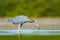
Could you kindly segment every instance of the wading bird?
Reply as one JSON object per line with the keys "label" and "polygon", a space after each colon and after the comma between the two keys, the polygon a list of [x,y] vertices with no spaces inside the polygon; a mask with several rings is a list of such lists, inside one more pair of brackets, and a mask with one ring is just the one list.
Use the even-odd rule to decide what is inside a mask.
{"label": "wading bird", "polygon": [[22,28],[22,25],[28,22],[31,23],[36,22],[36,26],[39,30],[40,29],[38,23],[38,21],[34,19],[29,19],[27,16],[23,15],[19,15],[21,16],[17,16],[12,18],[8,18],[8,22],[12,22],[13,24],[18,25],[18,30],[21,26]]}

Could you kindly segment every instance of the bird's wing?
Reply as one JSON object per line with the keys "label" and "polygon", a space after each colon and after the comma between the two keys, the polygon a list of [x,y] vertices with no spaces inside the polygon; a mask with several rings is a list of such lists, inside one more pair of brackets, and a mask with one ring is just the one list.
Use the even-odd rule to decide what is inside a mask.
{"label": "bird's wing", "polygon": [[16,20],[24,22],[24,21],[28,21],[30,19],[26,16],[16,16],[15,18]]}

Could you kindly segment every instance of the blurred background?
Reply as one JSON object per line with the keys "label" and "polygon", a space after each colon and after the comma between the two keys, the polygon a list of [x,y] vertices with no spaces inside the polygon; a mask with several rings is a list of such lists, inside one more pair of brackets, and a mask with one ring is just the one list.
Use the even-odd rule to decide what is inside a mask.
{"label": "blurred background", "polygon": [[[6,21],[7,18],[11,18],[15,16],[21,15],[25,15],[29,17],[30,18],[37,18],[38,21],[39,19],[39,25],[42,30],[60,30],[60,0],[0,0],[0,30],[5,30],[9,29],[7,30],[13,29],[11,30],[16,29],[17,29],[17,27],[11,23],[7,22]],[[23,29],[37,29],[34,24],[33,22],[33,24],[29,23],[25,24],[24,24],[22,28]],[[27,26],[27,24],[28,24],[28,25]]]}

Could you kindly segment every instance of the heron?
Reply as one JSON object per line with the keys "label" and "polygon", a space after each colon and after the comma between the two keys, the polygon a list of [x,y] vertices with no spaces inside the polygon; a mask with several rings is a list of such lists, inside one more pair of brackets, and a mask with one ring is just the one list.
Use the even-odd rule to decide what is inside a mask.
{"label": "heron", "polygon": [[34,19],[29,19],[27,16],[23,15],[19,15],[21,16],[16,16],[12,18],[8,18],[8,22],[12,22],[14,25],[18,25],[18,34],[20,29],[23,25],[24,24],[28,22],[31,23],[36,22],[36,26],[39,30],[40,29],[38,23],[38,21]]}

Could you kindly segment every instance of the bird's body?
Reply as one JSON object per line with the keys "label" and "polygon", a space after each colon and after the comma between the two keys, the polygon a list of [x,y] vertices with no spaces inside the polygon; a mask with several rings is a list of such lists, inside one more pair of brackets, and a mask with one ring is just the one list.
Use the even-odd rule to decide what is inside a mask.
{"label": "bird's body", "polygon": [[26,16],[21,16],[23,15],[19,16],[18,16],[11,18],[11,21],[9,22],[13,22],[24,21],[28,20],[28,17]]}
{"label": "bird's body", "polygon": [[16,25],[17,23],[18,25],[18,30],[17,31],[19,39],[20,38],[19,34],[20,30],[19,32],[20,28],[20,26],[21,28],[23,24],[28,22],[31,23],[35,22],[35,20],[33,19],[29,19],[27,16],[21,15],[19,16],[18,16],[11,18],[8,19],[8,22],[11,22]]}
{"label": "bird's body", "polygon": [[17,20],[14,21],[20,22],[18,21],[22,22],[29,21],[29,18],[27,16],[21,15],[22,16],[17,16],[13,18]]}
{"label": "bird's body", "polygon": [[[37,20],[33,19],[29,19],[28,17],[24,15],[19,15],[21,16],[16,16],[12,18],[10,18],[9,17],[8,22],[11,22],[16,25],[16,24],[20,25],[21,28],[23,24],[28,22],[31,23],[36,22],[36,24],[38,24]],[[38,25],[37,26],[38,28]]]}
{"label": "bird's body", "polygon": [[16,25],[16,24],[20,24],[20,28],[24,23],[30,22],[31,23],[35,21],[36,20],[32,20],[27,17],[28,16],[21,15],[19,16],[18,16],[11,18],[8,19],[8,22],[11,22]]}

